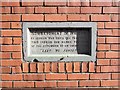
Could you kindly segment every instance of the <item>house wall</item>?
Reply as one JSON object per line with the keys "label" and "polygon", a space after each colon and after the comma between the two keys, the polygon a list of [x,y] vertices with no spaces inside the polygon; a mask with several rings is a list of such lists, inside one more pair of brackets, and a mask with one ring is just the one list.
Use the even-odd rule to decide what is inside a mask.
{"label": "house wall", "polygon": [[[120,22],[118,15],[120,13],[118,7],[120,4],[119,2],[89,2],[84,1],[80,2],[75,2],[75,0],[69,0],[72,2],[18,2],[20,1],[12,2],[6,2],[4,1],[0,2],[0,7],[1,13],[0,11],[1,16],[0,21],[1,34],[0,41],[1,46],[0,53],[1,63],[0,61],[1,69],[1,87],[4,88],[41,88],[41,90],[45,88],[62,88],[62,90],[67,89],[65,90],[69,90],[72,88],[80,88],[87,87],[85,88],[95,87],[99,88],[114,87],[119,87],[120,85],[120,59],[119,61],[120,55],[120,31],[118,30]],[[53,21],[58,22],[95,22],[97,23],[97,41],[96,54],[97,60],[94,62],[87,62],[86,61],[74,62],[27,62],[23,60],[22,41],[23,29],[23,22],[55,22]]]}

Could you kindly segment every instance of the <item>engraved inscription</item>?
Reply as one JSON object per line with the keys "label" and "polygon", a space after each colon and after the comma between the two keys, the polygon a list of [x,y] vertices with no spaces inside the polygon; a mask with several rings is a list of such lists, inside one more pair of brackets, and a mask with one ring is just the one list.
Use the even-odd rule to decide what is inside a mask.
{"label": "engraved inscription", "polygon": [[[78,32],[81,30],[76,31],[78,30],[67,30],[67,31],[63,29],[61,30],[57,29],[59,30],[52,29],[54,30],[50,29],[52,30],[46,29],[31,29],[30,32],[30,50],[31,48],[30,53],[33,54],[41,54],[39,55],[46,54],[77,54],[81,53],[80,51],[84,52],[82,53],[86,53],[90,52],[89,48],[90,46],[89,42],[90,42],[88,33],[90,32],[84,32],[87,30],[82,30],[82,33]],[[83,45],[83,46],[79,47],[79,45]],[[87,49],[84,49],[84,46],[86,47]],[[83,47],[84,50],[82,50],[82,47]]]}
{"label": "engraved inscription", "polygon": [[67,54],[65,53],[70,54],[77,54],[76,45],[76,41],[77,33],[75,32],[40,32],[36,30],[35,31],[34,30],[32,34],[31,32],[31,48],[32,48],[31,52],[35,54],[39,53],[40,54],[61,54],[59,53]]}

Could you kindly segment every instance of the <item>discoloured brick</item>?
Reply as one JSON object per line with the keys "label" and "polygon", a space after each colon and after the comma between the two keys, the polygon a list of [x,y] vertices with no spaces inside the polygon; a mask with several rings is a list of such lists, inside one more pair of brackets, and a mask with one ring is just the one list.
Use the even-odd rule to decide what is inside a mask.
{"label": "discoloured brick", "polygon": [[1,60],[0,64],[2,65],[0,66],[19,66],[23,63],[22,62],[21,60]]}
{"label": "discoloured brick", "polygon": [[24,80],[33,81],[40,80],[44,80],[45,79],[45,75],[43,74],[24,74],[23,77],[24,75]]}
{"label": "discoloured brick", "polygon": [[29,63],[22,63],[22,66],[23,72],[27,72],[25,73],[29,72]]}
{"label": "discoloured brick", "polygon": [[7,74],[11,73],[11,67],[1,67],[0,70],[1,68],[0,72],[1,70],[1,74]]}
{"label": "discoloured brick", "polygon": [[89,15],[85,15],[73,14],[68,14],[68,21],[89,21],[90,20]]}
{"label": "discoloured brick", "polygon": [[0,87],[5,88],[12,88],[12,81],[2,81],[1,84],[2,86]]}
{"label": "discoloured brick", "polygon": [[1,80],[6,81],[10,81],[14,80],[15,81],[19,81],[23,80],[22,75],[23,74],[11,74],[13,75],[7,74],[2,74],[1,79]]}
{"label": "discoloured brick", "polygon": [[89,79],[89,74],[68,74],[68,80],[80,80],[85,79]]}
{"label": "discoloured brick", "polygon": [[118,87],[120,82],[119,80],[104,80],[102,81],[101,82],[101,86],[113,86],[116,87],[114,86]]}
{"label": "discoloured brick", "polygon": [[46,14],[45,17],[45,21],[67,21],[67,15],[63,14]]}
{"label": "discoloured brick", "polygon": [[58,83],[58,87],[78,87],[78,82],[76,81],[59,81]]}
{"label": "discoloured brick", "polygon": [[100,81],[98,80],[81,80],[79,84],[79,86],[85,86],[83,87],[88,86],[90,87],[91,85],[93,87],[100,86]]}
{"label": "discoloured brick", "polygon": [[88,62],[83,62],[82,65],[82,72],[87,72],[88,70]]}
{"label": "discoloured brick", "polygon": [[67,73],[72,72],[73,68],[73,66],[71,62],[70,63],[66,63],[66,71],[69,72]]}
{"label": "discoloured brick", "polygon": [[23,14],[22,17],[22,21],[43,21],[44,17],[43,14]]}
{"label": "discoloured brick", "polygon": [[74,67],[73,72],[80,72],[81,67],[80,69],[81,66],[81,63],[79,62],[74,62],[74,66],[73,64]]}
{"label": "discoloured brick", "polygon": [[65,74],[46,74],[46,79],[49,80],[66,80],[67,79],[67,75]]}
{"label": "discoloured brick", "polygon": [[44,82],[42,81],[40,82],[35,82],[35,86],[38,87],[51,87],[49,88],[53,87],[56,87],[57,86],[57,82],[53,81],[48,81]]}
{"label": "discoloured brick", "polygon": [[21,30],[2,30],[1,32],[1,36],[21,36]]}
{"label": "discoloured brick", "polygon": [[37,65],[38,71],[36,72],[43,72],[44,66],[43,68],[43,63],[37,63]]}
{"label": "discoloured brick", "polygon": [[18,82],[14,82],[13,85],[15,88],[20,88],[23,87],[21,88],[30,87],[28,88],[32,87],[33,89],[34,85],[34,82],[28,81],[16,81]]}

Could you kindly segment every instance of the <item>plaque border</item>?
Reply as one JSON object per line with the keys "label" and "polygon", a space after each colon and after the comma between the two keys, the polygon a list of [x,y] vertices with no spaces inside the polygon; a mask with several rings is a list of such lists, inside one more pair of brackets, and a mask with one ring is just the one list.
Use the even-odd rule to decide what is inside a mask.
{"label": "plaque border", "polygon": [[[50,61],[96,61],[96,45],[97,29],[97,23],[95,22],[23,22],[23,49],[22,47],[23,51],[23,60],[31,62],[32,60],[33,62],[35,58],[36,59],[39,61],[45,61],[49,62]],[[29,42],[30,40],[29,36],[30,38],[29,32],[30,34],[29,28],[91,28],[91,45],[92,43],[91,48],[91,55],[87,55],[83,54],[75,55],[74,54],[72,55],[62,56],[62,54],[57,56],[55,55],[30,55],[29,49],[30,51]]]}

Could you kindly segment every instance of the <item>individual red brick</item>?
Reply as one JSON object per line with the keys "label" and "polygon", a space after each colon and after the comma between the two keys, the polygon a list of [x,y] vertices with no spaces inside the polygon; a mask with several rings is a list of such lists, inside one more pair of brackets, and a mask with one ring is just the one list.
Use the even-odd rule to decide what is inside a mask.
{"label": "individual red brick", "polygon": [[93,62],[89,62],[89,72],[95,72],[95,63]]}
{"label": "individual red brick", "polygon": [[45,0],[45,6],[66,6],[66,2],[62,1],[64,2],[61,1],[60,2],[58,1],[53,1],[53,2]]}
{"label": "individual red brick", "polygon": [[19,81],[23,80],[22,75],[23,74],[2,74],[1,76],[1,80],[6,81],[10,81],[14,80],[15,81]]}
{"label": "individual red brick", "polygon": [[99,1],[97,2],[91,2],[91,6],[112,6],[112,2],[108,2],[106,1],[107,2],[100,1],[102,2]]}
{"label": "individual red brick", "polygon": [[68,74],[68,80],[80,80],[85,79],[89,79],[89,74]]}
{"label": "individual red brick", "polygon": [[105,28],[114,28],[118,29],[119,25],[119,23],[117,22],[106,22],[105,24]]}
{"label": "individual red brick", "polygon": [[25,73],[29,72],[29,66],[28,68],[29,64],[30,63],[25,63],[27,62],[23,63],[22,62],[22,66],[23,72],[27,72]]}
{"label": "individual red brick", "polygon": [[58,64],[59,68],[59,72],[65,72],[65,63],[63,62],[58,63],[59,65]]}
{"label": "individual red brick", "polygon": [[107,79],[111,79],[111,74],[107,73],[97,73],[95,74],[90,74],[90,79],[96,79],[100,80]]}
{"label": "individual red brick", "polygon": [[79,86],[83,86],[81,87],[85,86],[84,87],[88,86],[91,87],[89,86],[93,87],[100,86],[100,81],[98,80],[81,80],[79,84]]}
{"label": "individual red brick", "polygon": [[120,79],[119,75],[120,77],[120,73],[112,73],[112,79],[116,79],[116,80]]}
{"label": "individual red brick", "polygon": [[31,14],[29,13],[33,14],[34,12],[34,7],[25,7],[25,13],[27,14]]}
{"label": "individual red brick", "polygon": [[25,7],[12,7],[12,13],[21,13],[19,14],[24,13],[25,13]]}
{"label": "individual red brick", "polygon": [[101,9],[103,8],[100,7],[81,7],[81,13],[93,13],[91,14],[96,13],[101,13]]}
{"label": "individual red brick", "polygon": [[97,43],[105,43],[105,37],[98,37],[97,39]]}
{"label": "individual red brick", "polygon": [[54,62],[52,62],[51,65],[51,72],[58,72],[58,63]]}
{"label": "individual red brick", "polygon": [[30,72],[37,72],[37,64],[35,63],[30,63]]}
{"label": "individual red brick", "polygon": [[80,13],[80,7],[58,7],[58,13]]}
{"label": "individual red brick", "polygon": [[38,67],[37,72],[40,73],[38,72],[43,72],[43,63],[37,63],[37,69]]}
{"label": "individual red brick", "polygon": [[116,87],[114,86],[118,87],[120,82],[119,80],[104,80],[102,81],[101,82],[101,86],[105,86]]}
{"label": "individual red brick", "polygon": [[120,36],[119,34],[120,32],[120,30],[116,29],[113,29],[112,32],[113,32],[113,36],[119,36]]}
{"label": "individual red brick", "polygon": [[1,60],[0,64],[1,62],[1,66],[20,66],[22,62],[21,60]]}
{"label": "individual red brick", "polygon": [[21,19],[20,15],[14,14],[4,14],[6,15],[2,15],[2,17],[0,21],[20,21]]}
{"label": "individual red brick", "polygon": [[103,13],[110,13],[115,14],[119,13],[118,8],[119,7],[103,7]]}
{"label": "individual red brick", "polygon": [[81,63],[79,62],[74,62],[74,67],[73,71],[76,72],[80,72],[80,67]]}
{"label": "individual red brick", "polygon": [[12,81],[2,81],[1,84],[2,86],[0,87],[5,88],[12,88]]}
{"label": "individual red brick", "polygon": [[103,30],[104,26],[104,22],[97,22],[97,26],[98,28],[102,28]]}
{"label": "individual red brick", "polygon": [[88,0],[87,1],[83,0],[82,2],[81,0],[81,6],[90,6],[90,1]]}
{"label": "individual red brick", "polygon": [[46,79],[49,80],[66,80],[67,79],[67,75],[65,74],[46,74]]}
{"label": "individual red brick", "polygon": [[1,70],[1,74],[7,74],[11,73],[11,68],[9,67],[2,67],[0,68]]}
{"label": "individual red brick", "polygon": [[113,43],[111,44],[116,43],[120,43],[119,41],[120,39],[119,37],[107,37],[106,39],[106,43]]}
{"label": "individual red brick", "polygon": [[98,29],[98,36],[112,36],[112,30],[106,29],[108,30],[104,29],[100,29],[99,31]]}
{"label": "individual red brick", "polygon": [[112,51],[110,52],[106,52],[106,58],[120,58],[120,52],[116,52]]}
{"label": "individual red brick", "polygon": [[100,66],[96,66],[96,72],[98,72],[96,73],[101,72],[101,67]]}
{"label": "individual red brick", "polygon": [[110,65],[110,59],[98,59],[97,61],[97,65]]}
{"label": "individual red brick", "polygon": [[49,14],[53,13],[57,13],[57,7],[36,7],[35,9],[35,13],[51,13]]}
{"label": "individual red brick", "polygon": [[88,62],[83,62],[82,65],[82,72],[87,72],[88,70]]}
{"label": "individual red brick", "polygon": [[21,36],[21,30],[1,30],[1,36]]}
{"label": "individual red brick", "polygon": [[18,82],[13,82],[13,87],[16,88],[24,88],[28,87],[31,88],[29,87],[33,88],[34,86],[34,82],[28,81],[16,81]]}
{"label": "individual red brick", "polygon": [[30,80],[28,81],[39,80],[44,80],[45,79],[45,75],[43,74],[24,74],[23,77],[24,75],[24,80]]}
{"label": "individual red brick", "polygon": [[0,3],[0,6],[12,6],[12,7],[16,6],[20,6],[19,0],[14,1],[16,2],[12,2],[4,1]]}
{"label": "individual red brick", "polygon": [[69,6],[81,6],[81,2],[78,0],[68,0],[70,1],[66,4]]}
{"label": "individual red brick", "polygon": [[43,21],[44,17],[43,14],[23,14],[22,17],[22,21]]}
{"label": "individual red brick", "polygon": [[116,50],[116,51],[120,50],[120,45],[116,44],[112,44],[111,46],[111,50]]}
{"label": "individual red brick", "polygon": [[15,58],[19,59],[17,58],[22,58],[22,53],[20,52],[12,52],[12,58],[17,59]]}
{"label": "individual red brick", "polygon": [[46,14],[45,17],[45,21],[67,21],[67,15],[63,14]]}
{"label": "individual red brick", "polygon": [[120,65],[120,63],[119,59],[111,59],[111,65]]}
{"label": "individual red brick", "polygon": [[11,12],[11,11],[10,7],[0,7],[0,11],[2,11],[0,13],[5,14],[7,14]]}
{"label": "individual red brick", "polygon": [[105,58],[105,52],[97,52],[97,58]]}
{"label": "individual red brick", "polygon": [[19,66],[15,67],[12,67],[12,73],[22,73],[21,67]]}
{"label": "individual red brick", "polygon": [[112,15],[112,16],[111,20],[114,21],[120,21],[119,16],[117,15]]}
{"label": "individual red brick", "polygon": [[43,2],[37,2],[39,1],[35,2],[33,1],[31,2],[22,2],[22,6],[42,6],[43,4]]}
{"label": "individual red brick", "polygon": [[42,82],[35,82],[35,87],[48,87],[46,88],[51,87],[56,87],[57,85],[58,84],[54,81],[44,81],[46,82],[40,81]]}
{"label": "individual red brick", "polygon": [[78,87],[78,81],[58,81],[58,87]]}
{"label": "individual red brick", "polygon": [[67,62],[69,63],[66,63],[66,72],[69,72],[67,73],[72,72],[73,67],[71,62]]}
{"label": "individual red brick", "polygon": [[46,63],[44,63],[44,72],[50,72],[50,62]]}
{"label": "individual red brick", "polygon": [[119,1],[113,1],[113,6],[119,6]]}
{"label": "individual red brick", "polygon": [[110,21],[111,20],[110,15],[91,15],[91,21]]}
{"label": "individual red brick", "polygon": [[89,15],[85,15],[73,14],[68,14],[68,21],[89,21],[90,19],[89,20]]}
{"label": "individual red brick", "polygon": [[22,42],[22,38],[13,38],[13,44],[21,44]]}
{"label": "individual red brick", "polygon": [[12,44],[12,38],[8,37],[1,37],[0,40],[0,44]]}
{"label": "individual red brick", "polygon": [[21,23],[19,22],[11,22],[11,28],[22,28]]}
{"label": "individual red brick", "polygon": [[110,45],[108,44],[98,44],[97,49],[98,50],[110,50]]}
{"label": "individual red brick", "polygon": [[10,59],[11,57],[11,53],[7,52],[4,52],[0,53],[0,58],[3,59]]}
{"label": "individual red brick", "polygon": [[101,72],[119,72],[120,71],[119,67],[120,68],[119,66],[101,66]]}
{"label": "individual red brick", "polygon": [[0,22],[0,28],[10,28],[10,22]]}
{"label": "individual red brick", "polygon": [[22,49],[20,45],[4,45],[2,46],[1,47],[1,51],[21,51],[21,49]]}

